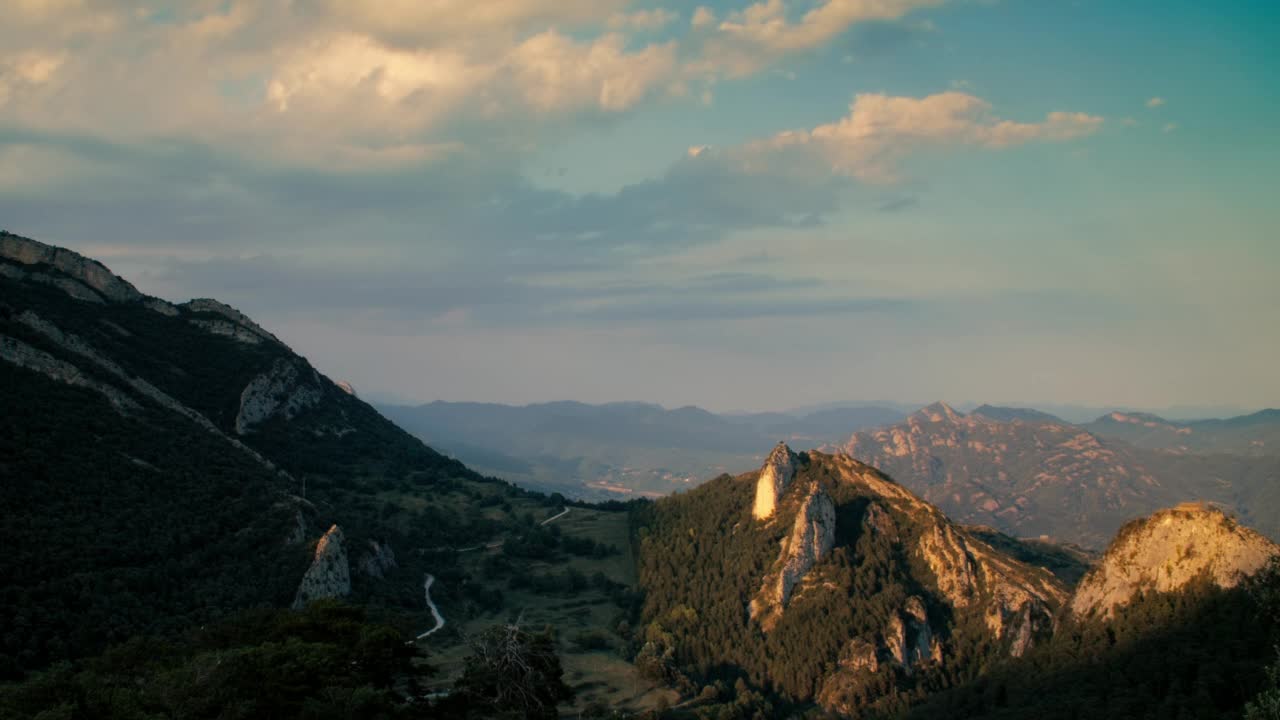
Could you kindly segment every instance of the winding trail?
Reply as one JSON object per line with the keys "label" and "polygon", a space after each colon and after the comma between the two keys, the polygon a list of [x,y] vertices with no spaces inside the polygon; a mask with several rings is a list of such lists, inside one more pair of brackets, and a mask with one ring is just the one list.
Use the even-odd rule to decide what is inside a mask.
{"label": "winding trail", "polygon": [[555,520],[560,518],[567,514],[571,508],[566,507],[563,511],[551,517],[544,520],[540,524],[544,526]]}
{"label": "winding trail", "polygon": [[415,638],[420,641],[445,627],[446,621],[431,598],[430,593],[430,589],[435,580],[433,575],[427,574],[425,578],[424,587],[424,591],[426,602],[434,618],[436,625],[432,628],[422,633]]}
{"label": "winding trail", "polygon": [[[424,594],[426,602],[436,623],[434,627],[418,635],[415,640],[422,640],[440,630],[446,625],[446,621],[431,597],[430,590],[436,578],[430,574],[426,574],[424,584]],[[458,549],[457,552],[465,552],[477,550],[482,548],[491,549],[502,547],[505,541],[500,540],[493,543]],[[544,526],[568,514],[571,508],[567,507],[559,513],[542,521],[540,525]]]}

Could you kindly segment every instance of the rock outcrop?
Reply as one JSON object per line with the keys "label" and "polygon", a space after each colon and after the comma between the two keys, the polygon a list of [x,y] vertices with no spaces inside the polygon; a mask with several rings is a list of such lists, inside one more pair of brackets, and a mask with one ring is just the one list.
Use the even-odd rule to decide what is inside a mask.
{"label": "rock outcrop", "polygon": [[194,313],[208,313],[222,316],[223,320],[206,320],[195,318],[192,322],[214,334],[224,335],[251,344],[263,341],[268,341],[282,344],[276,337],[264,329],[242,312],[226,304],[212,299],[202,298],[192,300],[180,306],[184,310]]}
{"label": "rock outcrop", "polygon": [[13,364],[45,375],[53,380],[70,385],[88,388],[102,394],[118,412],[123,414],[139,409],[139,405],[116,387],[89,377],[74,365],[58,359],[15,338],[0,335],[0,358]]}
{"label": "rock outcrop", "polygon": [[758,519],[766,519],[772,516],[776,510],[779,499],[796,474],[798,457],[785,443],[779,442],[767,458],[759,473],[753,510],[753,516]]}
{"label": "rock outcrop", "polygon": [[783,539],[775,571],[766,576],[759,593],[748,608],[752,619],[757,621],[766,632],[772,629],[789,602],[796,587],[817,563],[829,555],[834,545],[836,526],[834,502],[820,486],[815,485],[803,500],[797,513],[791,532]]}
{"label": "rock outcrop", "polygon": [[1168,592],[1179,589],[1197,577],[1206,576],[1220,587],[1229,588],[1258,571],[1280,553],[1279,546],[1251,529],[1241,526],[1220,510],[1201,503],[1185,503],[1132,522],[1122,528],[1095,568],[1083,578],[1070,603],[1071,612],[1078,616],[1099,615],[1110,618],[1118,607],[1128,603],[1136,591]]}
{"label": "rock outcrop", "polygon": [[291,420],[304,410],[317,404],[324,395],[318,373],[308,367],[300,368],[298,361],[282,358],[276,360],[270,370],[254,378],[242,391],[239,410],[235,422],[235,429],[238,434],[246,435],[257,425],[276,415]]}
{"label": "rock outcrop", "polygon": [[303,577],[297,591],[293,605],[294,609],[301,609],[313,600],[348,596],[351,590],[349,562],[347,552],[344,546],[344,536],[339,526],[333,525],[317,543],[313,561]]}
{"label": "rock outcrop", "polygon": [[[862,487],[877,497],[868,506],[863,522],[864,532],[881,532],[903,540],[906,552],[921,561],[930,569],[939,599],[955,611],[980,612],[994,638],[1006,644],[1010,654],[1021,655],[1036,639],[1052,632],[1054,611],[1067,599],[1066,588],[1047,570],[1025,565],[996,550],[952,524],[943,513],[871,468],[843,455],[828,456],[811,451],[810,457],[834,470],[841,480]],[[889,512],[889,507],[908,519],[914,530],[910,533],[901,532]],[[911,617],[922,615],[914,606],[904,611]]]}
{"label": "rock outcrop", "polygon": [[[84,257],[73,251],[49,245],[8,233],[0,233],[0,258],[18,264],[32,267],[26,271],[15,269],[8,270],[5,274],[13,277],[19,272],[28,273],[28,279],[58,286],[74,298],[96,302],[125,302],[141,300],[144,296],[129,283],[115,275],[99,262]],[[39,272],[40,266],[47,266],[64,274],[68,278],[60,278]],[[73,282],[66,282],[69,277]]]}

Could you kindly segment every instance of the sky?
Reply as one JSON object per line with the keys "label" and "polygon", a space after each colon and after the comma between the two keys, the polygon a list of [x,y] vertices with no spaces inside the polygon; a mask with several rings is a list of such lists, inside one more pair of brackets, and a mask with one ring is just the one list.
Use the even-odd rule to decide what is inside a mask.
{"label": "sky", "polygon": [[704,4],[617,0],[438,0],[118,3],[69,0],[5,0],[0,32],[0,227],[98,258],[146,292],[173,300],[212,296],[249,313],[332,377],[349,381],[365,396],[419,403],[436,399],[506,402],[636,400],[717,410],[766,410],[847,400],[1049,403],[1131,407],[1280,405],[1280,203],[1275,202],[1280,161],[1280,9],[1273,2],[1178,0],[723,0]]}

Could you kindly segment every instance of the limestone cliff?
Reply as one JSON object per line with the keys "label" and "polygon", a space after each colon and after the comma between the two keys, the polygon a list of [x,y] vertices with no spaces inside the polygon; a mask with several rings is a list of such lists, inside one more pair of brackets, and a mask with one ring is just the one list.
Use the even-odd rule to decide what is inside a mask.
{"label": "limestone cliff", "polygon": [[758,476],[753,514],[756,519],[767,519],[774,514],[780,497],[795,476],[798,458],[785,443],[780,442],[768,456]]}
{"label": "limestone cliff", "polygon": [[[58,287],[77,299],[93,302],[124,302],[142,300],[142,294],[128,282],[115,275],[99,262],[84,257],[75,252],[7,233],[0,233],[0,258],[27,267],[26,269],[9,266],[5,274],[16,279],[27,279]],[[52,268],[68,277],[58,277],[42,272],[41,267]]]}
{"label": "limestone cliff", "polygon": [[214,334],[227,336],[247,344],[256,344],[260,342],[267,341],[283,344],[272,334],[264,329],[243,313],[228,305],[213,299],[203,298],[191,300],[179,307],[190,312],[214,314],[222,316],[221,320],[192,319],[190,322]]}
{"label": "limestone cliff", "polygon": [[293,605],[295,609],[303,608],[310,602],[318,599],[342,597],[351,594],[350,570],[347,552],[344,546],[344,536],[339,526],[333,525],[317,543],[313,561],[303,577],[297,591]]}
{"label": "limestone cliff", "polygon": [[766,576],[760,591],[749,607],[750,616],[767,632],[774,626],[789,602],[796,587],[806,576],[813,567],[831,552],[835,541],[835,508],[831,497],[819,486],[815,485],[808,493],[797,511],[791,532],[782,541],[780,553],[773,572]]}
{"label": "limestone cliff", "polygon": [[1083,578],[1070,603],[1071,612],[1078,616],[1098,614],[1109,617],[1139,590],[1165,592],[1179,589],[1198,576],[1206,575],[1220,587],[1229,588],[1261,569],[1272,558],[1280,554],[1280,547],[1251,529],[1239,525],[1220,510],[1198,503],[1186,503],[1132,522],[1122,528],[1096,567]]}
{"label": "limestone cliff", "polygon": [[241,435],[247,434],[257,425],[273,416],[279,415],[287,419],[293,419],[300,412],[317,404],[324,394],[318,373],[294,360],[282,358],[276,361],[270,370],[256,377],[246,386],[241,395],[239,412],[235,421],[236,432]]}

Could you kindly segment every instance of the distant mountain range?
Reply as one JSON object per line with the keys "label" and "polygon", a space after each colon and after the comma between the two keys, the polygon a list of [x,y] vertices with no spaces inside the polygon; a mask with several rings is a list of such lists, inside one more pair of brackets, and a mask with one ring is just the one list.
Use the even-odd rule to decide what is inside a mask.
{"label": "distant mountain range", "polygon": [[802,414],[776,413],[721,415],[691,406],[668,410],[653,404],[633,402],[592,405],[574,402],[556,402],[521,406],[475,403],[435,402],[417,406],[383,405],[378,408],[387,417],[425,441],[476,468],[535,488],[590,499],[624,498],[628,496],[659,496],[694,485],[718,474],[741,472],[761,462],[760,450],[782,439],[799,447],[815,447],[844,440],[852,431],[900,421],[907,414],[895,408],[872,406],[825,408]]}
{"label": "distant mountain range", "polygon": [[1206,500],[1227,508],[1275,538],[1280,530],[1280,455],[1266,455],[1240,438],[1259,438],[1280,428],[1270,413],[1194,426],[1215,428],[1215,433],[1200,444],[1204,452],[1191,452],[1181,446],[1161,445],[1161,439],[1199,437],[1201,431],[1186,425],[1184,433],[1173,433],[1173,424],[1151,420],[1146,447],[1124,442],[1132,424],[1108,416],[1085,426],[1073,425],[1036,411],[983,406],[967,416],[940,402],[912,414],[902,423],[855,433],[837,448],[887,473],[960,522],[987,525],[1020,538],[1044,535],[1090,547],[1100,547],[1128,519],[1183,501]]}

